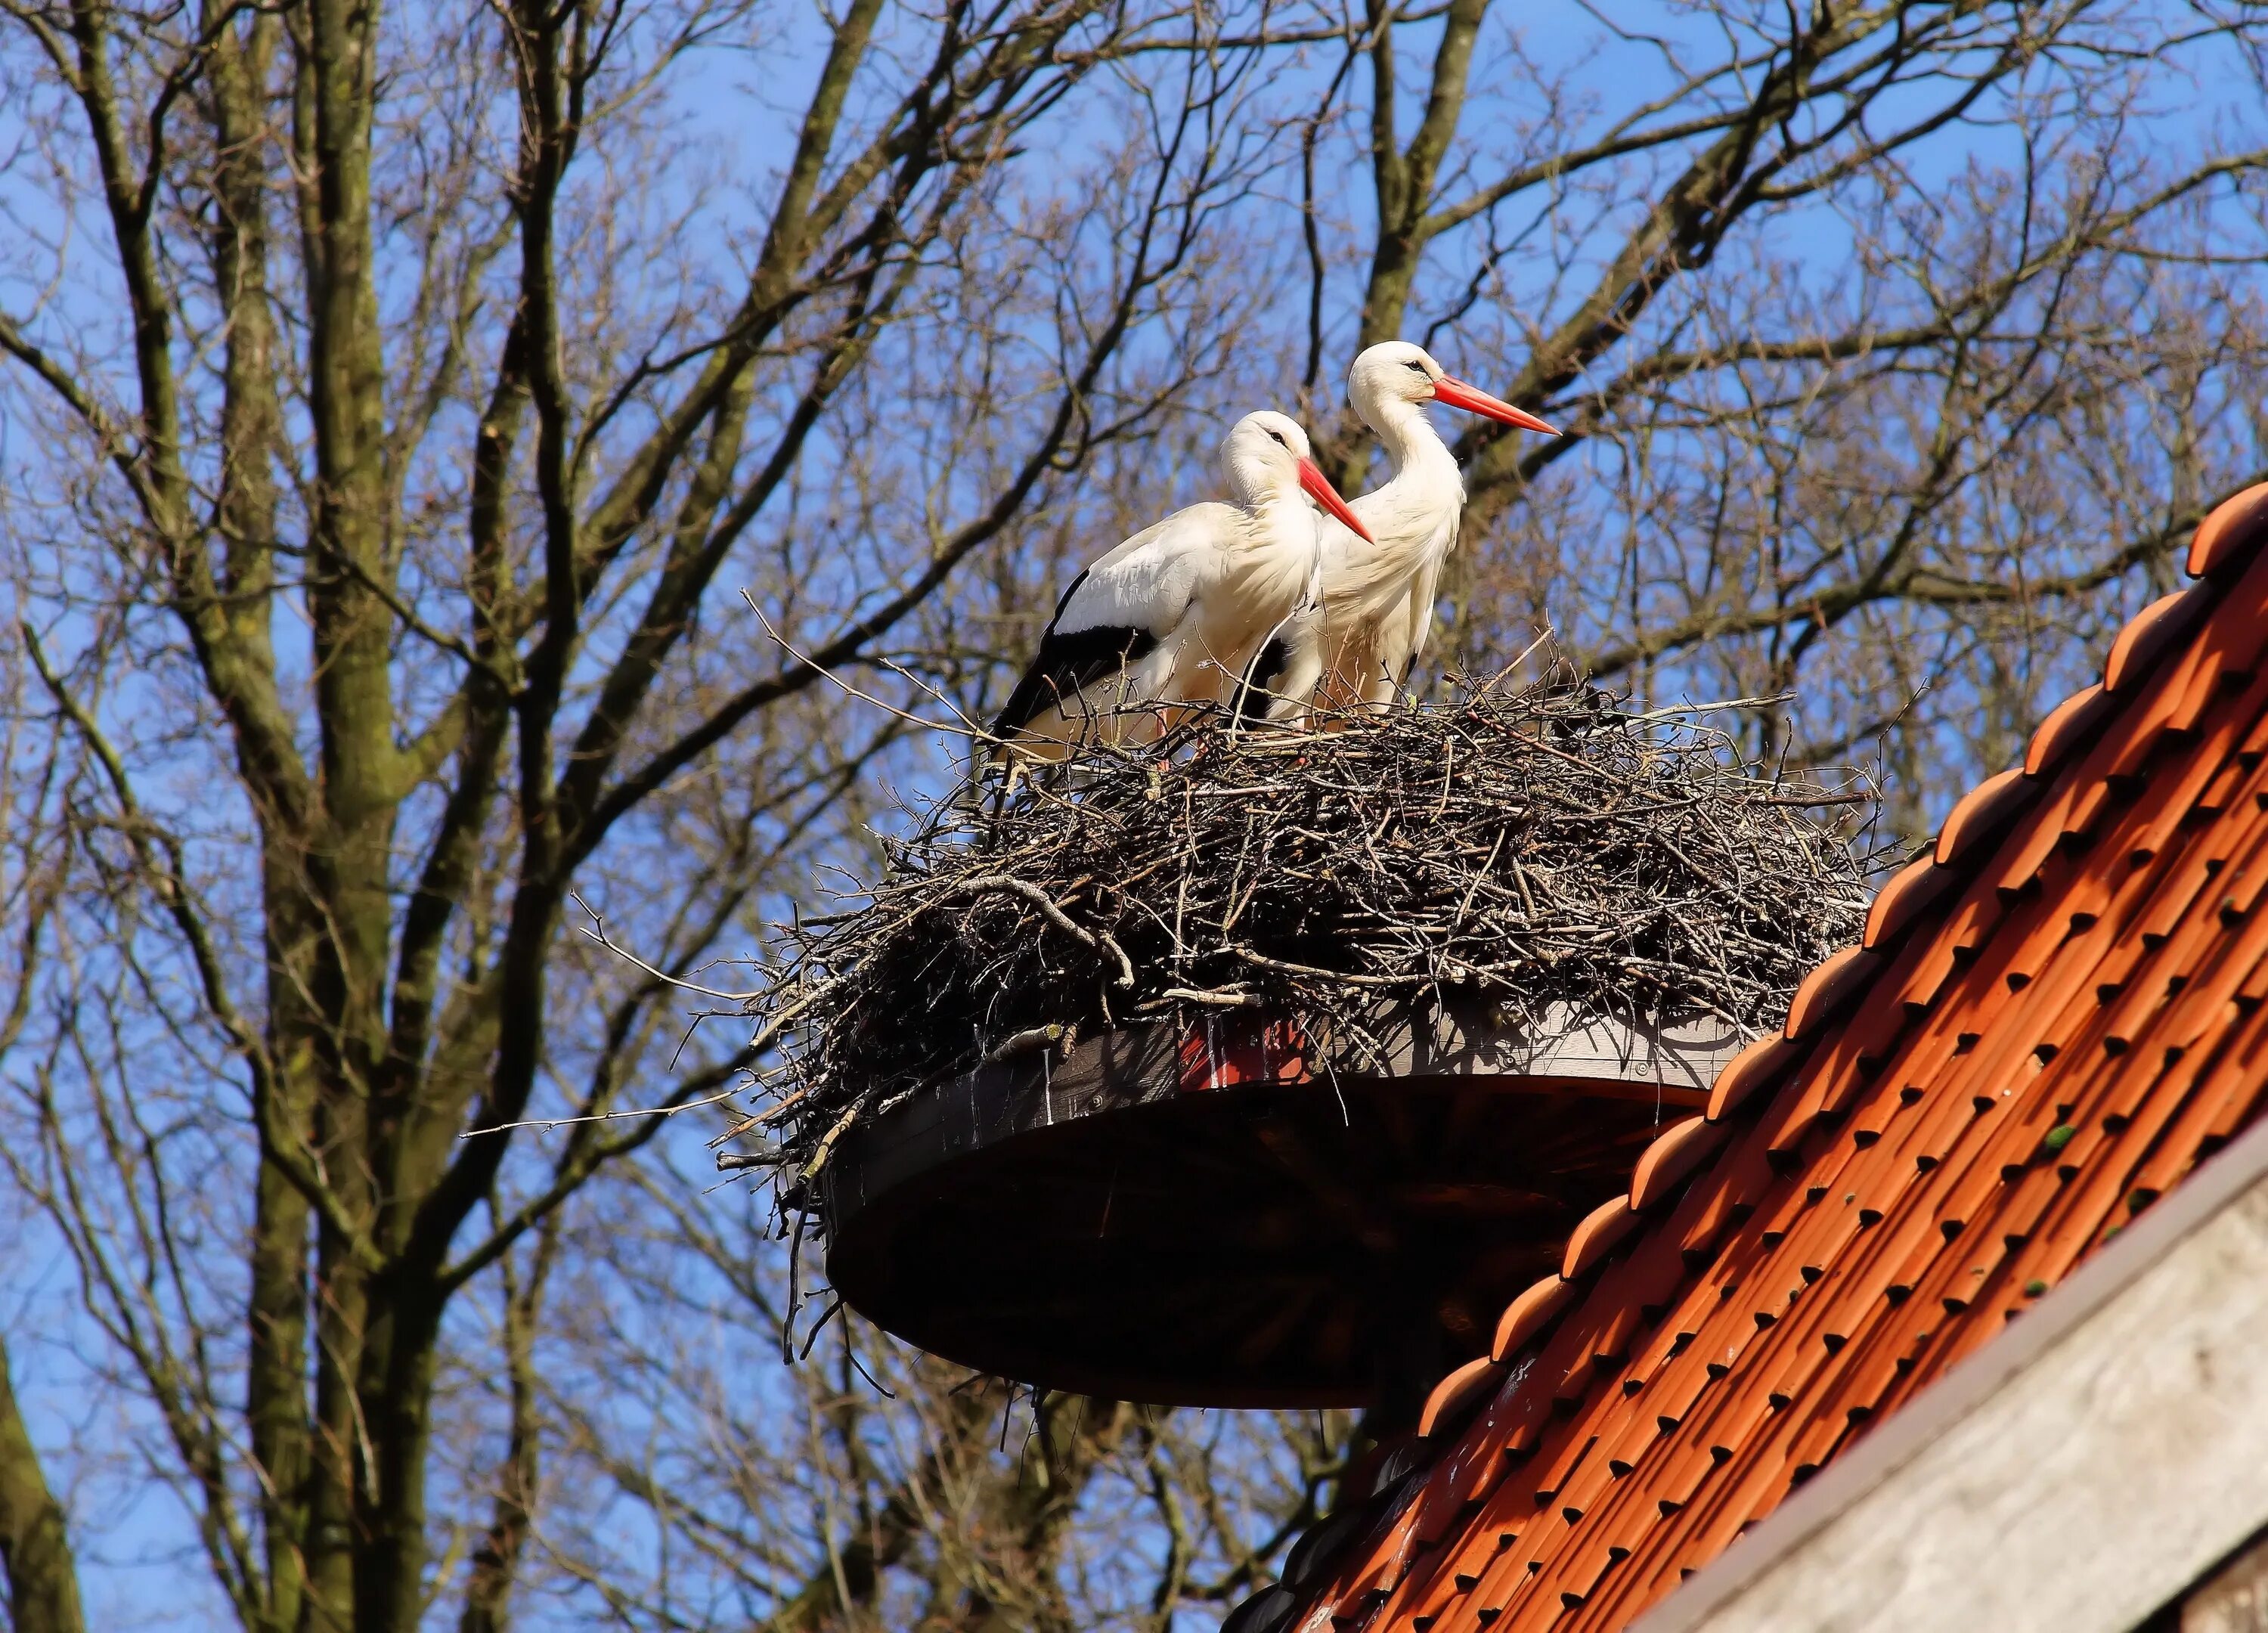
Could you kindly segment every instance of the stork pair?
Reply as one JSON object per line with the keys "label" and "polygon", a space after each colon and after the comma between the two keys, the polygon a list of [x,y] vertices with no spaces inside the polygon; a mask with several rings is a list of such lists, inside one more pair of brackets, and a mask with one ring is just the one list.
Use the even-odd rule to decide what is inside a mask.
{"label": "stork pair", "polygon": [[1393,470],[1388,482],[1350,503],[1342,499],[1314,461],[1306,431],[1287,416],[1263,410],[1239,420],[1221,446],[1223,474],[1234,502],[1205,502],[1179,511],[1123,542],[1082,571],[1061,599],[1033,660],[992,728],[1021,758],[1057,759],[1079,744],[1116,744],[1157,734],[1174,705],[1219,703],[1246,717],[1295,721],[1320,697],[1334,708],[1390,702],[1411,673],[1429,636],[1440,567],[1455,543],[1464,494],[1456,461],[1422,410],[1431,401],[1515,426],[1556,436],[1549,423],[1448,375],[1418,345],[1389,342],[1358,357],[1349,378],[1350,405],[1379,438]]}

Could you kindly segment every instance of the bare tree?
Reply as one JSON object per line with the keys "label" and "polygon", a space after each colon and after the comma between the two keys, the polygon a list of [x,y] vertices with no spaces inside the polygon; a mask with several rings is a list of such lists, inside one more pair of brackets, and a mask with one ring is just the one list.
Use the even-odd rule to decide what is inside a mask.
{"label": "bare tree", "polygon": [[[476,1282],[495,1286],[502,1328],[481,1358],[516,1387],[491,1515],[463,1586],[468,1627],[501,1622],[538,1475],[529,1366],[563,1204],[660,1126],[587,1122],[541,1153],[510,1133],[549,1093],[560,1113],[603,1114],[669,1021],[666,982],[561,966],[571,892],[673,875],[636,909],[643,943],[672,972],[703,958],[899,727],[844,738],[809,695],[822,669],[854,665],[1112,440],[1140,433],[1207,366],[1226,306],[1189,275],[1234,187],[1237,61],[1189,51],[1090,175],[1019,158],[1082,114],[1098,68],[1175,17],[1093,0],[890,12],[873,0],[813,21],[742,4],[529,4],[399,17],[342,4],[148,8],[82,0],[64,10],[9,6],[11,90],[29,110],[14,210],[44,224],[18,253],[1,330],[14,422],[42,441],[18,492],[19,617],[47,723],[78,747],[67,802],[90,864],[55,956],[45,1056],[21,1078],[14,1176],[76,1262],[91,1316],[138,1383],[221,1591],[247,1627],[412,1628],[433,1591],[435,1415],[453,1306]],[[784,111],[747,138],[777,162],[718,165],[664,89],[762,41],[768,70],[747,99]],[[769,600],[813,659],[718,641],[702,617],[721,579]],[[12,1526],[54,1548],[32,1446],[0,1435]],[[730,1048],[692,1054],[655,1099],[678,1106],[715,1095],[746,1062]]]}

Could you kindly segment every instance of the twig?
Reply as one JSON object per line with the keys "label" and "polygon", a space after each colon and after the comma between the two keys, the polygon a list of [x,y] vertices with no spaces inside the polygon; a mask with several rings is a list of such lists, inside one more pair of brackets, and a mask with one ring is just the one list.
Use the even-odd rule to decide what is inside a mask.
{"label": "twig", "polygon": [[549,1129],[578,1124],[596,1123],[636,1117],[666,1117],[723,1101],[743,1091],[740,1085],[711,1096],[675,1106],[622,1109],[603,1113],[550,1118],[528,1119],[465,1130],[457,1136],[461,1140],[481,1136],[523,1129]]}
{"label": "twig", "polygon": [[1025,880],[1001,874],[988,874],[961,882],[956,888],[957,894],[983,894],[1003,891],[1011,892],[1029,900],[1049,923],[1090,947],[1111,951],[1120,967],[1119,985],[1130,989],[1136,983],[1133,968],[1123,948],[1107,931],[1090,931],[1070,919],[1044,891]]}
{"label": "twig", "polygon": [[996,743],[1002,740],[973,726],[937,722],[909,713],[853,686],[834,672],[799,650],[778,633],[746,588],[739,592],[762,625],[768,636],[795,661],[825,679],[848,695],[908,723],[924,729]]}
{"label": "twig", "polygon": [[983,1064],[994,1064],[1024,1053],[1059,1043],[1068,1030],[1062,1023],[1050,1023],[1018,1032],[992,1047],[983,1056]]}
{"label": "twig", "polygon": [[762,989],[740,993],[724,992],[668,975],[608,938],[602,918],[575,893],[570,892],[570,900],[593,921],[590,925],[579,927],[582,934],[650,975],[674,987],[725,1003],[747,1004],[765,996]]}

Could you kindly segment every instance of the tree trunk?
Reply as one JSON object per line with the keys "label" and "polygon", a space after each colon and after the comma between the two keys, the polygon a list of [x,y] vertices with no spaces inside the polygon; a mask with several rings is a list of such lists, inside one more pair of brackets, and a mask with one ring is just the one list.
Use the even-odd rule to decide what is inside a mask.
{"label": "tree trunk", "polygon": [[16,1633],[84,1633],[75,1563],[67,1534],[66,1516],[46,1483],[40,1460],[20,1416],[13,1391],[4,1337],[0,1335],[0,1563],[5,1567],[10,1624]]}

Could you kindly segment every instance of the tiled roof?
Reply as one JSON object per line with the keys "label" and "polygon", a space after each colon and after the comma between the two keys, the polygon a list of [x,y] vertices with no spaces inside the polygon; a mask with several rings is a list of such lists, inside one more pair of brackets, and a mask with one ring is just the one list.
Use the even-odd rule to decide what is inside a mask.
{"label": "tiled roof", "polygon": [[1365,1496],[1295,1546],[1283,1583],[1241,1606],[1227,1633],[1619,1628],[1712,1558],[1856,1437],[1992,1336],[2257,1114],[2268,1085],[2268,483],[2223,504],[2198,530],[2188,560],[2196,584],[2139,613],[2115,641],[2102,682],[2066,702],[2036,732],[2022,765],[1982,783],[1951,813],[1931,851],[1889,881],[1874,903],[1862,943],[1827,960],[1798,990],[1781,1034],[1755,1044],[1724,1069],[1705,1113],[1665,1132],[1638,1162],[1630,1190],[1582,1222],[1559,1275],[1526,1291],[1504,1313],[1492,1352],[1441,1381],[1412,1440],[1380,1460]]}

